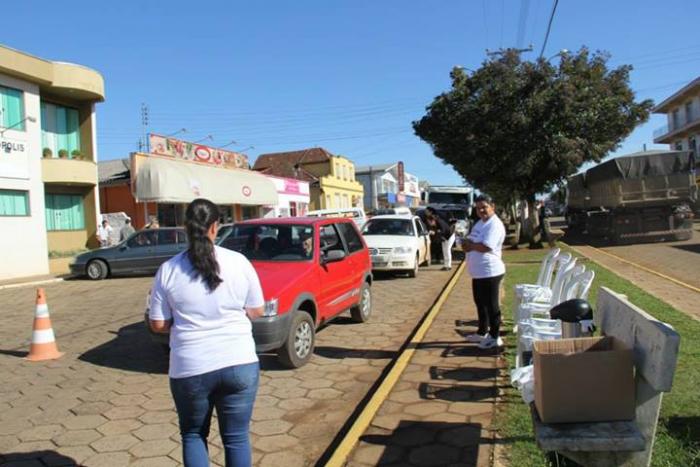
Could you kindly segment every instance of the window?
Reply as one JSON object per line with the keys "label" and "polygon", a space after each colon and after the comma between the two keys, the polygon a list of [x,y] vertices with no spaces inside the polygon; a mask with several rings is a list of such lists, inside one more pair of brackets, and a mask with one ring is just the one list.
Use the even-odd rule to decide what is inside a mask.
{"label": "window", "polygon": [[339,236],[333,225],[326,225],[321,228],[320,237],[320,247],[323,252],[334,250],[340,250],[344,251],[344,248]]}
{"label": "window", "polygon": [[74,151],[79,151],[81,147],[79,125],[79,115],[78,110],[48,103],[42,101],[41,106],[42,147],[50,149],[53,153],[53,157],[58,157],[59,151],[66,151],[69,155]]}
{"label": "window", "polygon": [[295,202],[290,202],[289,209],[289,215],[292,217],[297,217],[297,203]]}
{"label": "window", "polygon": [[19,216],[29,216],[29,196],[28,191],[10,190],[0,190],[0,216],[6,216],[10,217]]}
{"label": "window", "polygon": [[309,225],[283,225],[271,224],[267,225],[255,224],[237,224],[228,229],[219,244],[223,247],[239,252],[252,261],[306,261],[312,258],[314,249],[313,227]]}
{"label": "window", "polygon": [[85,230],[85,221],[83,201],[82,195],[74,194],[51,194],[47,193],[45,196],[45,206],[47,231],[74,230]]}
{"label": "window", "polygon": [[177,235],[177,231],[172,229],[158,230],[158,245],[172,245],[178,243]]}
{"label": "window", "polygon": [[679,109],[675,109],[672,114],[672,126],[671,130],[675,130],[679,128],[680,126]]}
{"label": "window", "polygon": [[249,219],[258,218],[259,216],[259,211],[257,206],[242,206],[242,219],[245,220]]}
{"label": "window", "polygon": [[341,206],[341,199],[340,194],[336,193],[335,196],[335,205],[332,207],[336,208],[340,208]]}
{"label": "window", "polygon": [[347,194],[343,194],[343,202],[342,207],[345,208],[349,208],[350,206],[349,198]]}
{"label": "window", "polygon": [[686,123],[690,123],[694,120],[692,104],[692,101],[685,103],[685,105]]}
{"label": "window", "polygon": [[24,103],[22,91],[11,88],[0,86],[0,126],[4,128],[10,128],[17,131],[25,131]]}
{"label": "window", "polygon": [[346,241],[348,248],[349,252],[352,253],[363,249],[363,245],[361,240],[357,232],[351,223],[341,223],[336,225],[340,232]]}
{"label": "window", "polygon": [[153,230],[147,230],[138,233],[130,238],[127,242],[127,245],[131,248],[151,246],[155,246],[157,243],[157,231]]}

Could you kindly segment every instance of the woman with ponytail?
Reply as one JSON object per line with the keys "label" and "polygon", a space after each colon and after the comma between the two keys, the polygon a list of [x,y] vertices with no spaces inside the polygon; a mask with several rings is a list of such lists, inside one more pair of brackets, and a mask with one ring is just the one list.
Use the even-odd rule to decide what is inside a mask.
{"label": "woman with ponytail", "polygon": [[251,466],[251,450],[249,438],[249,426],[258,384],[259,368],[250,320],[263,315],[264,300],[259,280],[250,262],[241,254],[214,245],[218,227],[219,211],[215,204],[206,199],[196,199],[187,208],[185,221],[189,244],[188,250],[163,263],[156,276],[151,296],[149,318],[152,331],[170,334],[170,386],[177,410],[183,447],[183,460],[186,467],[209,466],[207,441],[213,409],[217,411],[220,432],[225,450],[226,466]]}

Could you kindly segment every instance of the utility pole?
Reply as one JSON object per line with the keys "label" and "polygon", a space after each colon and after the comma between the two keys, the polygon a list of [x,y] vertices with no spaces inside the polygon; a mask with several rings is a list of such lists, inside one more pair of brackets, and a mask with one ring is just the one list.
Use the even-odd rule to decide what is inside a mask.
{"label": "utility pole", "polygon": [[149,112],[148,106],[145,103],[141,103],[141,113],[142,135],[142,144],[139,146],[141,151],[144,147],[146,152],[150,152],[148,137]]}

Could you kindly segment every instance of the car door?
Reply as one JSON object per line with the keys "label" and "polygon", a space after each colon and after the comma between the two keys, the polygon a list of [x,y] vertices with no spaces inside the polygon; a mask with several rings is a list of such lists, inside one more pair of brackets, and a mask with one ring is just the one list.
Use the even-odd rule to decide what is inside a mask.
{"label": "car door", "polygon": [[148,263],[149,270],[154,272],[166,261],[185,249],[187,244],[184,241],[184,231],[177,229],[163,229],[158,231],[158,239],[156,248],[154,250],[153,255]]}
{"label": "car door", "polygon": [[334,223],[319,225],[320,269],[320,315],[324,320],[336,315],[350,306],[353,302],[352,282],[353,280],[351,259],[347,256],[339,261],[328,263],[323,262],[324,253],[334,250],[341,250],[348,253]]}
{"label": "car door", "polygon": [[119,247],[118,253],[114,255],[114,259],[110,263],[110,267],[113,272],[141,272],[150,270],[152,267],[150,263],[157,247],[157,230],[143,230],[131,236],[124,244]]}
{"label": "car door", "polygon": [[430,248],[430,243],[428,231],[427,229],[419,217],[414,217],[414,223],[418,239],[420,258],[421,263],[427,261]]}
{"label": "car door", "polygon": [[352,277],[351,286],[354,287],[353,294],[356,292],[358,294],[353,296],[353,303],[359,301],[359,296],[360,288],[364,279],[364,275],[371,267],[368,260],[368,256],[365,252],[365,247],[358,231],[355,227],[354,223],[347,222],[337,223],[337,227],[345,243],[346,250],[348,251],[350,263],[352,270]]}

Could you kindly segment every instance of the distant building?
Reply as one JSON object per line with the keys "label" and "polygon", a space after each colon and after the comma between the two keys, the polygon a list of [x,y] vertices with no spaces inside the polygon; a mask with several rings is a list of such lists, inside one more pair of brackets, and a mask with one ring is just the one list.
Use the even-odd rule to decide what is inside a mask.
{"label": "distant building", "polygon": [[352,161],[342,156],[334,155],[325,149],[318,147],[295,151],[263,154],[258,157],[254,164],[253,169],[267,175],[289,178],[309,182],[310,188],[310,195],[309,210],[336,208],[363,207],[363,187],[355,178],[355,168]]}
{"label": "distant building", "polygon": [[660,103],[653,109],[653,113],[667,114],[667,124],[654,132],[654,143],[661,144],[669,144],[672,150],[688,150],[697,155],[700,141],[700,78],[697,78]]}
{"label": "distant building", "polygon": [[95,234],[98,222],[97,151],[95,120],[95,104],[104,100],[104,80],[98,72],[80,65],[46,60],[0,45],[0,241],[4,245],[0,270],[0,279],[47,274],[49,270],[49,252],[65,253],[97,245]]}
{"label": "distant building", "polygon": [[364,204],[366,209],[374,209],[400,206],[417,207],[420,202],[420,192],[418,178],[404,171],[402,162],[359,167],[356,171],[356,178],[364,187]]}

